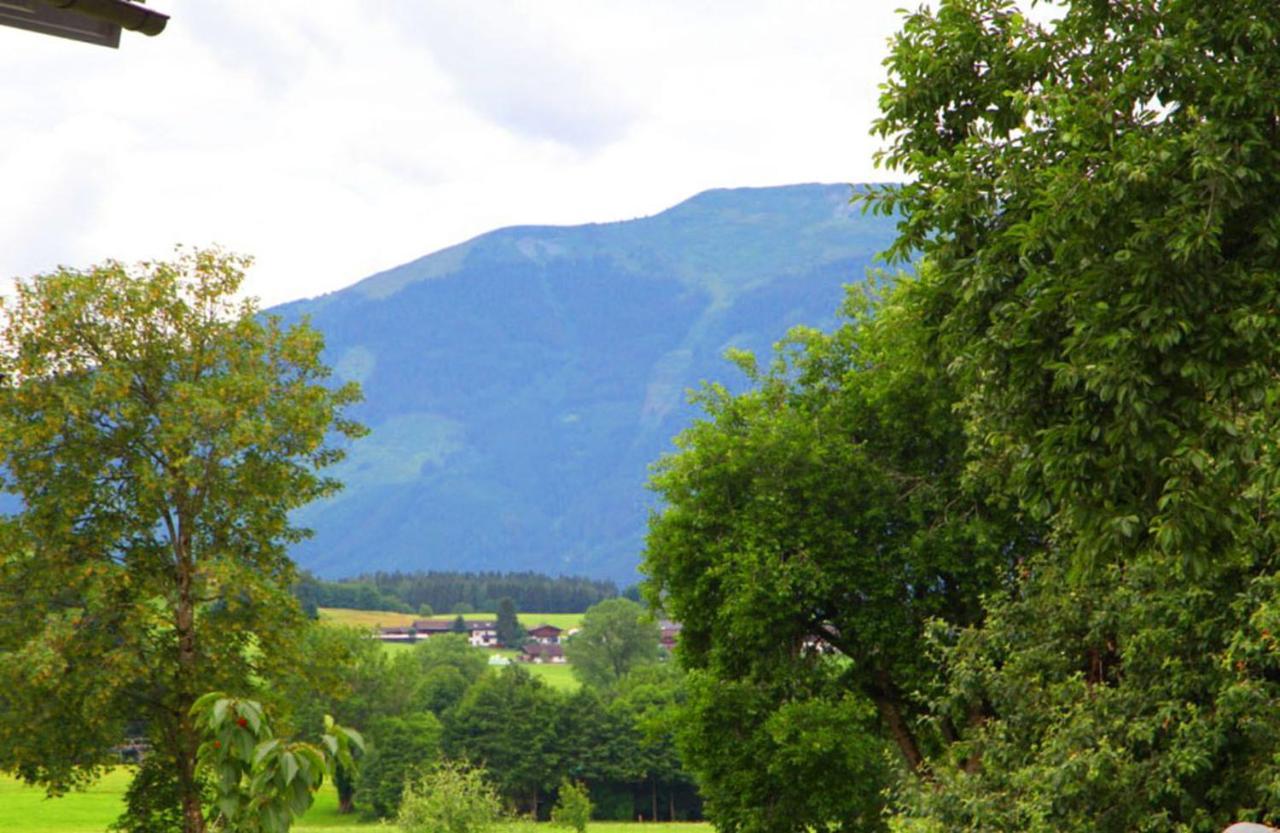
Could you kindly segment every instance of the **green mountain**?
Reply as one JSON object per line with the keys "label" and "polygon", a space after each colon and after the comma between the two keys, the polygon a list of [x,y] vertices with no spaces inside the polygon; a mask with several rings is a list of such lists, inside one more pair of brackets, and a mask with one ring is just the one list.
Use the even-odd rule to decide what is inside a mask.
{"label": "green mountain", "polygon": [[359,380],[367,398],[355,415],[372,429],[335,473],[348,484],[342,495],[304,510],[299,519],[317,534],[294,551],[299,563],[325,577],[378,569],[532,570],[633,580],[652,498],[646,491],[647,465],[672,448],[671,438],[695,417],[685,392],[705,380],[739,381],[723,355],[730,346],[764,353],[791,325],[831,325],[845,283],[859,281],[892,234],[892,219],[866,216],[849,206],[849,185],[797,186],[707,191],[652,217],[608,224],[504,228],[378,274],[336,293],[275,308],[288,319],[306,315],[326,336],[329,361],[342,379]]}

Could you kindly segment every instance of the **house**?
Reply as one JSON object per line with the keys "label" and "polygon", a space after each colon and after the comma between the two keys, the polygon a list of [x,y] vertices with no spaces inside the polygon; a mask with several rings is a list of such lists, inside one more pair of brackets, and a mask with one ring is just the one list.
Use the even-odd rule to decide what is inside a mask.
{"label": "house", "polygon": [[527,633],[531,641],[542,644],[560,644],[564,630],[551,624],[542,623],[533,628],[527,629]]}
{"label": "house", "polygon": [[552,663],[561,664],[566,662],[563,647],[559,644],[552,644],[537,642],[533,642],[524,646],[517,657],[519,661],[531,663]]}
{"label": "house", "polygon": [[411,643],[415,642],[422,634],[413,627],[381,627],[378,632],[378,637],[381,641],[388,642],[406,642]]}
{"label": "house", "polygon": [[[477,647],[495,647],[497,643],[497,627],[495,621],[487,620],[465,620],[464,625],[464,631],[471,645]],[[412,626],[416,630],[419,637],[427,639],[431,636],[455,632],[456,617],[454,618],[436,618],[415,620]]]}
{"label": "house", "polygon": [[669,651],[674,649],[677,640],[682,629],[682,624],[671,620],[660,620],[659,624],[660,634],[660,643],[662,647]]}

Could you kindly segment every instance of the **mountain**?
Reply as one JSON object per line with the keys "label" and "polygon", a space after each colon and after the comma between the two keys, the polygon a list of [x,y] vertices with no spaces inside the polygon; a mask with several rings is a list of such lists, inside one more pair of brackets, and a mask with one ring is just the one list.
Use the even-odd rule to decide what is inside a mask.
{"label": "mountain", "polygon": [[741,381],[722,355],[731,346],[763,353],[793,325],[830,326],[846,283],[858,281],[892,236],[893,219],[866,215],[848,205],[852,190],[843,184],[709,190],[652,217],[579,227],[507,227],[364,279],[345,290],[272,309],[289,320],[307,316],[326,337],[327,359],[341,379],[361,382],[366,400],[353,414],[373,430],[334,472],[347,483],[341,495],[302,510],[298,519],[317,533],[293,552],[301,565],[329,578],[378,569],[537,570],[635,581],[647,514],[655,503],[645,488],[649,464],[673,448],[671,439],[696,416],[685,392],[704,380]]}

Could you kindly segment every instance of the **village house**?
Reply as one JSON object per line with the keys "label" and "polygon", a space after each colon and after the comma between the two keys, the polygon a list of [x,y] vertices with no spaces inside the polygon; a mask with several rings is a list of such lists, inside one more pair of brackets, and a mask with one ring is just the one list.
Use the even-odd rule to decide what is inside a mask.
{"label": "village house", "polygon": [[669,651],[674,649],[676,643],[682,628],[682,624],[671,620],[661,620],[659,623],[660,635],[660,643],[663,648]]}
{"label": "village house", "polygon": [[544,644],[560,644],[564,630],[549,624],[543,623],[527,630],[528,635],[531,640],[537,643]]}
{"label": "village house", "polygon": [[550,663],[561,664],[566,662],[563,648],[560,644],[550,643],[532,642],[524,645],[516,659],[522,662],[533,663]]}
{"label": "village house", "polygon": [[[455,633],[456,619],[436,618],[415,620],[409,627],[380,628],[378,636],[383,642],[410,642],[442,634]],[[484,620],[465,620],[463,633],[467,636],[469,643],[475,647],[497,647],[497,622]]]}

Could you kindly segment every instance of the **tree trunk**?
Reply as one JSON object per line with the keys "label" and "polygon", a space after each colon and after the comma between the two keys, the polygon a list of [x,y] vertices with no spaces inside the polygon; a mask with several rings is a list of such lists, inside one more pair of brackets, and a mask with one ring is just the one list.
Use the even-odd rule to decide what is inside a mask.
{"label": "tree trunk", "polygon": [[194,619],[195,607],[193,591],[194,567],[190,554],[189,526],[180,519],[175,544],[178,598],[175,613],[175,627],[178,644],[178,665],[176,683],[177,728],[176,759],[183,816],[183,833],[204,833],[205,825],[199,785],[196,775],[196,760],[199,740],[189,712],[197,697],[196,686],[198,675]]}
{"label": "tree trunk", "polygon": [[886,671],[878,671],[875,676],[876,683],[870,695],[889,734],[899,748],[912,773],[918,775],[924,759],[910,726],[901,711],[896,688]]}
{"label": "tree trunk", "polygon": [[675,803],[675,792],[673,787],[669,792],[668,796],[669,802],[669,821],[674,822],[676,821]]}
{"label": "tree trunk", "polygon": [[656,822],[658,819],[657,786],[656,778],[651,780],[651,822]]}

